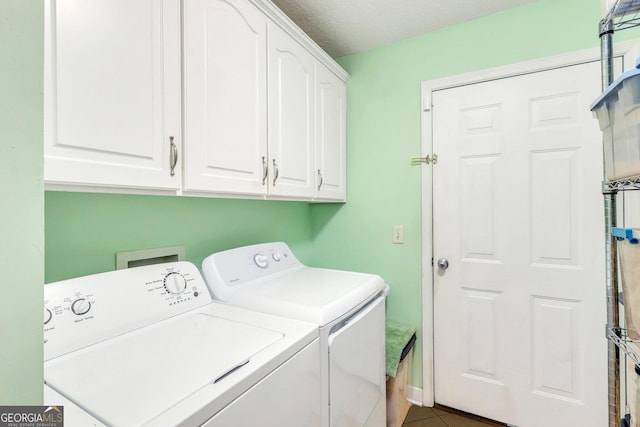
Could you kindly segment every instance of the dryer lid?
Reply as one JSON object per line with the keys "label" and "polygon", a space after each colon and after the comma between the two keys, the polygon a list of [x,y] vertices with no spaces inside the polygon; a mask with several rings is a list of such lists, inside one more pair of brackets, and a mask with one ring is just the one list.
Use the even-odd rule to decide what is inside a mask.
{"label": "dryer lid", "polygon": [[267,348],[284,337],[282,333],[239,322],[201,313],[161,323],[126,334],[45,363],[45,383],[70,400],[108,425],[119,426],[140,425],[153,419],[169,408],[202,388],[219,380],[220,393],[224,393],[226,386],[222,379],[229,373],[249,362],[253,356]]}
{"label": "dryer lid", "polygon": [[373,297],[383,290],[385,285],[381,277],[376,275],[345,271],[306,267],[284,275],[246,285],[238,289],[228,302],[234,305],[314,323],[320,326],[324,326],[339,318]]}

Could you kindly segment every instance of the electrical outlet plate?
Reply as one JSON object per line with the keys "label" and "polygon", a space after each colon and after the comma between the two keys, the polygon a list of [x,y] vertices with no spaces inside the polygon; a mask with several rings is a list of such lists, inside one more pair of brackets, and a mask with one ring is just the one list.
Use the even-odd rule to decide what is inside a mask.
{"label": "electrical outlet plate", "polygon": [[397,244],[403,244],[404,242],[404,227],[401,225],[394,225],[392,228],[392,243]]}

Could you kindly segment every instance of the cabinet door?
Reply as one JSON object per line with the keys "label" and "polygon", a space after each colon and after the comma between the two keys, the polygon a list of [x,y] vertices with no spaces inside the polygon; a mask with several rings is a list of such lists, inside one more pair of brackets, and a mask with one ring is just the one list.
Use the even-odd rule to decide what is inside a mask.
{"label": "cabinet door", "polygon": [[266,72],[266,17],[246,0],[191,0],[184,3],[185,137],[185,190],[254,194],[266,194],[267,136],[266,91],[267,87]]}
{"label": "cabinet door", "polygon": [[315,193],[317,199],[341,201],[346,200],[346,88],[346,84],[324,66],[316,64],[316,156],[315,160],[316,168],[316,176]]}
{"label": "cabinet door", "polygon": [[[180,66],[180,0],[48,0],[46,5],[45,34],[45,177],[46,183],[160,189],[179,189],[181,179],[178,161],[172,174],[171,164],[179,150],[181,133]],[[172,150],[171,139],[177,149]]]}
{"label": "cabinet door", "polygon": [[291,37],[274,24],[270,24],[268,57],[269,75],[269,131],[269,195],[308,198],[312,198],[314,194],[314,183],[313,158],[314,154],[313,135],[314,58]]}

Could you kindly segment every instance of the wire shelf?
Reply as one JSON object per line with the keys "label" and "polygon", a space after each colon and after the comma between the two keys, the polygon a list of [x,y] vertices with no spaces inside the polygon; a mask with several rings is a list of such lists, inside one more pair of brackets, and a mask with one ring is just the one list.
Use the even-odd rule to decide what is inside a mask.
{"label": "wire shelf", "polygon": [[626,190],[640,190],[640,175],[611,181],[603,181],[603,192],[608,193]]}
{"label": "wire shelf", "polygon": [[602,28],[606,28],[610,22],[614,31],[632,28],[640,25],[640,0],[616,0],[615,4],[613,5],[603,21],[604,24]]}
{"label": "wire shelf", "polygon": [[626,329],[617,327],[607,327],[607,339],[616,344],[616,346],[622,350],[627,356],[631,358],[636,365],[640,365],[640,356],[637,351],[638,351],[638,345],[639,343],[635,343],[628,339]]}

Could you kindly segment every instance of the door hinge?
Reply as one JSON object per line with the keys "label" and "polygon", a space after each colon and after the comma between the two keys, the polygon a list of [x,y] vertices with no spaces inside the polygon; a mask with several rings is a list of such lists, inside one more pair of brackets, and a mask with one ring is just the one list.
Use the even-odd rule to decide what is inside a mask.
{"label": "door hinge", "polygon": [[434,267],[434,259],[432,256],[431,261],[431,266]]}
{"label": "door hinge", "polygon": [[422,100],[422,110],[425,112],[431,111],[433,107],[430,101],[430,97],[426,96],[424,96]]}
{"label": "door hinge", "polygon": [[436,154],[431,155],[433,156],[427,155],[424,157],[415,157],[411,159],[411,163],[412,165],[425,164],[429,164],[431,163],[435,165],[438,161],[438,155]]}

